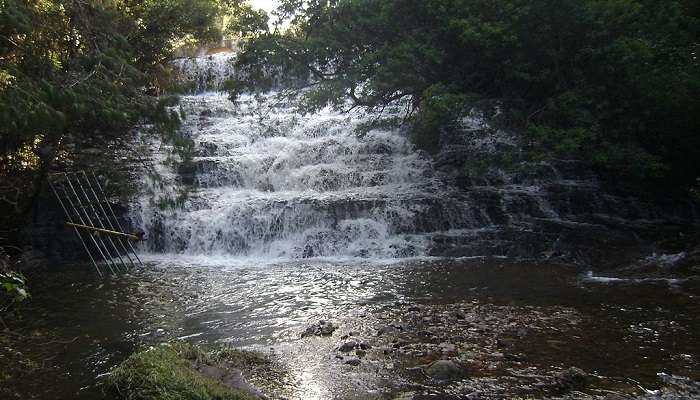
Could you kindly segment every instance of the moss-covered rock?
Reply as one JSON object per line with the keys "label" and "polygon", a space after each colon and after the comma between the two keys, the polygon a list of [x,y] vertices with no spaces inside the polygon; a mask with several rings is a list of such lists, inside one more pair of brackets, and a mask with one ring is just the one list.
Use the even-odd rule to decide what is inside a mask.
{"label": "moss-covered rock", "polygon": [[[247,390],[244,381],[236,378],[236,374],[240,375],[240,371],[232,371],[228,374],[230,362],[226,362],[218,355],[213,355],[186,343],[166,343],[134,354],[113,371],[109,379],[109,384],[123,400],[237,400],[260,399],[258,395]],[[236,351],[246,364],[260,358],[252,353]]]}

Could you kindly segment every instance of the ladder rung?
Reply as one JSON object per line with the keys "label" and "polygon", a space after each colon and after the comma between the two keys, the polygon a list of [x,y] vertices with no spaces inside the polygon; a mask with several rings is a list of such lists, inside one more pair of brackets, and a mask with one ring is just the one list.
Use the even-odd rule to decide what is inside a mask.
{"label": "ladder rung", "polygon": [[79,224],[68,222],[66,222],[66,225],[77,228],[82,229],[89,230],[101,233],[117,236],[123,237],[138,241],[143,238],[137,235],[131,234],[115,231]]}

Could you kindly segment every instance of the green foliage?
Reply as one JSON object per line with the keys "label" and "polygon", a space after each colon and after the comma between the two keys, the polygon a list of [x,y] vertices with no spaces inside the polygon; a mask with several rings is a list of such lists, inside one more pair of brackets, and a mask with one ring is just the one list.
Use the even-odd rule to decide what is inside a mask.
{"label": "green foliage", "polygon": [[8,313],[17,312],[18,305],[31,297],[28,290],[26,278],[21,273],[10,270],[11,262],[10,257],[8,256],[4,247],[0,247],[0,324],[2,328],[6,328],[3,317]]}
{"label": "green foliage", "polygon": [[412,141],[420,148],[434,154],[440,150],[440,134],[442,130],[452,124],[463,108],[466,100],[466,95],[452,93],[444,86],[439,84],[430,87],[423,92],[422,96],[422,100],[420,112],[417,116],[411,134]]}
{"label": "green foliage", "polygon": [[151,134],[162,135],[173,143],[176,150],[186,155],[192,144],[174,135],[180,120],[172,112],[172,107],[148,94],[166,89],[170,80],[168,67],[164,65],[177,45],[193,41],[210,41],[221,37],[222,15],[228,6],[227,2],[216,0],[160,0],[134,1],[116,0],[94,1],[70,0],[0,0],[0,182],[14,182],[10,185],[0,184],[0,230],[13,231],[26,220],[34,199],[41,190],[47,174],[53,170],[94,169],[118,179],[121,160],[132,145],[137,125],[151,125]]}
{"label": "green foliage", "polygon": [[269,17],[265,11],[254,9],[251,5],[244,3],[239,3],[232,6],[229,12],[230,21],[227,27],[227,31],[232,33],[240,37],[253,37],[263,32],[267,31],[268,27]]}
{"label": "green foliage", "polygon": [[21,273],[10,271],[0,272],[0,311],[6,312],[6,311],[31,297],[28,291],[26,278]]}
{"label": "green foliage", "polygon": [[234,400],[255,399],[253,395],[225,386],[219,381],[204,375],[197,370],[203,366],[217,366],[217,362],[211,355],[191,345],[184,343],[168,343],[136,353],[131,356],[112,372],[108,382],[122,400]]}
{"label": "green foliage", "polygon": [[[436,151],[441,124],[450,126],[452,113],[465,98],[500,99],[509,125],[522,133],[522,139],[537,155],[551,157],[567,156],[589,160],[604,173],[628,179],[653,178],[664,184],[682,188],[695,184],[700,174],[700,95],[700,62],[698,58],[700,27],[700,7],[697,2],[686,0],[653,1],[649,0],[441,0],[414,1],[410,0],[284,0],[274,16],[289,21],[289,30],[256,31],[238,59],[238,68],[245,78],[235,84],[234,96],[244,90],[270,89],[281,76],[293,78],[297,89],[305,89],[301,104],[311,110],[330,104],[344,107],[348,99],[355,106],[377,109],[395,100],[404,100],[413,105],[414,139],[419,146]],[[450,94],[454,110],[434,93],[435,87]]]}

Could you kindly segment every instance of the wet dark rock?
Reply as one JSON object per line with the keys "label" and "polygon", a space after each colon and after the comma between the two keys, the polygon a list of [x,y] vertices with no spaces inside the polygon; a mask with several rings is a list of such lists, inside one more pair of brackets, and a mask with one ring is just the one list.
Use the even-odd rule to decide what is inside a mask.
{"label": "wet dark rock", "polygon": [[631,397],[624,395],[616,393],[610,393],[606,395],[603,400],[629,400]]}
{"label": "wet dark rock", "polygon": [[[19,233],[21,240],[25,245],[21,248],[22,258],[16,267],[21,272],[27,272],[68,264],[73,261],[90,261],[75,233],[69,227],[62,223],[65,219],[65,214],[47,186],[35,200],[31,208],[31,217]],[[124,216],[128,213],[128,207],[111,199],[109,203],[123,227],[127,231],[131,232],[132,228]],[[101,182],[104,184],[104,180],[100,177]]]}
{"label": "wet dark rock", "polygon": [[338,351],[345,352],[349,352],[357,348],[358,347],[358,343],[352,340],[351,340],[342,344],[338,347]]}
{"label": "wet dark rock", "polygon": [[514,347],[517,342],[517,340],[512,338],[500,338],[498,339],[497,340],[497,345],[502,348],[510,348]]}
{"label": "wet dark rock", "polygon": [[352,358],[346,361],[345,360],[345,364],[353,366],[358,366],[361,364],[361,360],[357,358]]}
{"label": "wet dark rock", "polygon": [[453,380],[460,379],[466,376],[465,371],[455,362],[450,360],[446,360],[438,360],[432,363],[425,369],[425,373],[432,378],[442,380]]}
{"label": "wet dark rock", "polygon": [[638,400],[675,400],[696,399],[700,398],[700,381],[696,381],[687,377],[665,374],[667,373],[661,373],[657,375],[663,384],[665,385],[658,390],[647,393],[643,396],[639,397]]}
{"label": "wet dark rock", "polygon": [[394,327],[389,325],[389,326],[382,327],[377,330],[377,336],[380,336],[393,333],[397,330]]}
{"label": "wet dark rock", "polygon": [[508,353],[504,355],[505,361],[522,362],[527,361],[527,357],[525,355],[521,354],[516,354]]}
{"label": "wet dark rock", "polygon": [[306,328],[306,329],[301,335],[302,338],[313,336],[329,336],[333,334],[337,327],[328,321],[321,320],[321,321]]}
{"label": "wet dark rock", "polygon": [[365,342],[360,342],[359,347],[361,348],[359,349],[366,350],[371,349],[372,347],[371,345]]}
{"label": "wet dark rock", "polygon": [[[614,266],[625,265],[653,246],[652,240],[642,237],[648,234],[665,237],[673,236],[668,234],[659,235],[663,229],[678,232],[698,226],[698,203],[686,195],[652,198],[648,196],[631,197],[629,188],[623,189],[605,184],[599,180],[588,162],[573,160],[555,160],[532,162],[521,156],[522,151],[514,135],[484,127],[472,128],[457,127],[441,138],[441,150],[435,157],[435,166],[445,179],[459,188],[467,208],[472,208],[470,226],[493,226],[491,230],[455,235],[435,235],[430,253],[437,256],[496,256],[554,258],[566,259],[598,265]],[[511,161],[504,164],[504,155]]]}
{"label": "wet dark rock", "polygon": [[589,381],[589,374],[579,368],[571,367],[560,372],[555,375],[555,384],[554,386],[555,390],[561,393],[565,393],[574,390],[580,389],[586,386]]}

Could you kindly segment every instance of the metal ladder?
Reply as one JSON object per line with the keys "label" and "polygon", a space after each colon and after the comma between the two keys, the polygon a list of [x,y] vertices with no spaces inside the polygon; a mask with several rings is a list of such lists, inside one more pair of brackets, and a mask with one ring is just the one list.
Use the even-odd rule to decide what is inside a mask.
{"label": "metal ladder", "polygon": [[138,264],[143,265],[130,241],[141,240],[141,236],[125,233],[95,174],[91,172],[92,178],[84,171],[79,172],[52,174],[49,179],[49,184],[64,212],[67,219],[66,225],[72,227],[98,274],[104,276],[100,265],[107,267],[112,274],[127,271],[130,267],[134,267]]}

